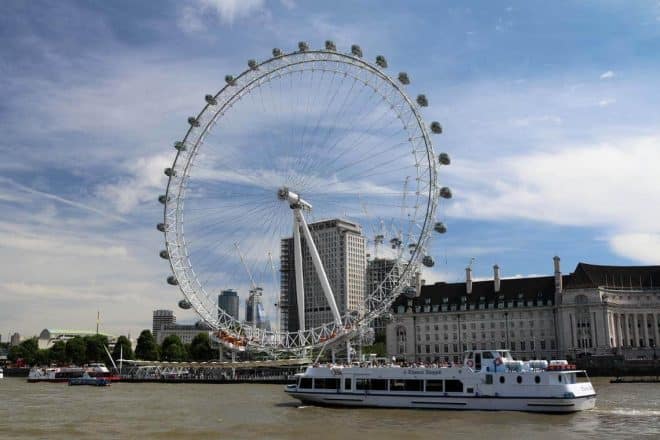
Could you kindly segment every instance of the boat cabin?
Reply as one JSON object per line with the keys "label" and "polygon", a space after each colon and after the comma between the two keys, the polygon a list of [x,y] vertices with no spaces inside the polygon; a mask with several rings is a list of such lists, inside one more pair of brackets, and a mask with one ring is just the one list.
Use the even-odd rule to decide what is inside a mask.
{"label": "boat cabin", "polygon": [[470,368],[475,371],[484,371],[493,372],[497,371],[497,368],[505,363],[515,362],[509,350],[475,350],[466,352],[463,365]]}

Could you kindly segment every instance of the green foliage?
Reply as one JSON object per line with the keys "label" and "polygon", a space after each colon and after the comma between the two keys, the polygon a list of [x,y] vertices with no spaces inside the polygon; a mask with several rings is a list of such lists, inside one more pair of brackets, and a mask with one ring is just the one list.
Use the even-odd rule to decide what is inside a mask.
{"label": "green foliage", "polygon": [[38,345],[37,338],[33,337],[22,342],[19,345],[11,347],[8,354],[8,359],[13,362],[19,359],[23,359],[27,365],[35,365],[37,360],[38,349]]}
{"label": "green foliage", "polygon": [[87,347],[86,341],[81,337],[74,337],[66,342],[65,351],[66,356],[67,360],[75,364],[80,365],[84,364],[87,359],[86,353]]}
{"label": "green foliage", "polygon": [[385,357],[387,353],[386,352],[386,346],[384,342],[377,342],[370,346],[364,346],[362,349],[362,353],[366,355],[372,354],[376,354],[378,358],[379,357]]}
{"label": "green foliage", "polygon": [[210,339],[208,333],[198,333],[193,340],[190,345],[189,354],[191,359],[195,361],[207,361],[215,358],[216,353],[212,348]]}
{"label": "green foliage", "polygon": [[50,350],[48,349],[39,349],[36,353],[34,359],[34,364],[37,365],[49,365],[50,363]]}
{"label": "green foliage", "polygon": [[139,359],[143,360],[156,361],[159,359],[159,350],[154,338],[150,330],[143,330],[140,335],[138,339],[136,348],[135,352],[135,356]]}
{"label": "green foliage", "polygon": [[186,360],[186,351],[179,337],[175,335],[170,335],[164,339],[161,348],[162,360],[167,361],[172,361],[177,362]]}
{"label": "green foliage", "polygon": [[134,359],[135,357],[130,342],[126,336],[120,336],[117,340],[112,353],[112,358],[118,360],[122,355],[124,359]]}
{"label": "green foliage", "polygon": [[66,351],[66,343],[62,341],[56,341],[53,346],[48,350],[50,351],[49,358],[51,363],[64,364],[68,362]]}
{"label": "green foliage", "polygon": [[91,336],[86,336],[83,338],[85,343],[86,362],[103,362],[107,359],[107,355],[104,348],[108,343],[107,337],[102,335],[95,335]]}

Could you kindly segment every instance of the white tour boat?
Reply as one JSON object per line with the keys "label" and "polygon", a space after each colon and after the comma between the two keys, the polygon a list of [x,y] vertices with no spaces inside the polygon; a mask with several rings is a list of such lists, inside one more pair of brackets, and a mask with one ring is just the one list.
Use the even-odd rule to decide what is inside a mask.
{"label": "white tour boat", "polygon": [[0,379],[3,379],[3,370],[1,366],[0,369]]}
{"label": "white tour boat", "polygon": [[347,366],[337,365],[311,366],[304,372],[297,375],[297,383],[286,386],[286,392],[304,403],[325,405],[468,410],[507,410],[541,412],[572,412],[590,409],[595,406],[596,394],[585,371],[576,369],[565,360],[554,361],[534,360],[525,362],[514,360],[508,350],[482,350],[467,352],[463,364],[454,366],[420,365],[403,366],[373,362]]}

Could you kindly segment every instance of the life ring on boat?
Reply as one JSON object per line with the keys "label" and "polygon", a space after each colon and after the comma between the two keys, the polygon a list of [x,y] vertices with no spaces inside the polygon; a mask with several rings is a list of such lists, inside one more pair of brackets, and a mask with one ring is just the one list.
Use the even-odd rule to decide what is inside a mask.
{"label": "life ring on boat", "polygon": [[471,360],[467,360],[466,365],[471,368],[475,365],[474,364],[472,360],[470,359]]}
{"label": "life ring on boat", "polygon": [[501,357],[496,357],[498,358],[495,358],[494,362],[496,366],[502,365],[502,361]]}

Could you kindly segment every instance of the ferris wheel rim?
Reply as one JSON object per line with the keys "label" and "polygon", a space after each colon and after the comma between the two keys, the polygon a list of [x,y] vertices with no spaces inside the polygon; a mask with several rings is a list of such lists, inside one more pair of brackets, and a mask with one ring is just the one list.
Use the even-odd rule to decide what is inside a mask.
{"label": "ferris wheel rim", "polygon": [[[417,244],[399,278],[404,279],[413,269],[413,263],[418,261],[430,236],[430,223],[435,214],[437,205],[435,160],[432,143],[418,108],[405,91],[403,87],[377,67],[356,56],[328,50],[310,50],[303,52],[295,52],[270,58],[247,69],[218,91],[212,98],[216,100],[224,93],[231,90],[239,80],[271,63],[282,63],[275,69],[266,71],[239,90],[228,94],[229,98],[224,105],[229,103],[251,84],[278,71],[297,65],[318,62],[333,62],[353,66],[373,74],[393,88],[406,103],[408,109],[415,117],[415,124],[422,136],[428,165],[429,183],[426,212],[419,218],[423,219]],[[181,248],[185,249],[185,234],[172,227],[168,222],[172,217],[170,195],[176,190],[174,215],[177,220],[182,216],[185,194],[186,180],[190,178],[189,167],[207,135],[221,113],[219,107],[202,127],[191,125],[182,141],[184,145],[189,145],[190,136],[194,137],[193,151],[189,153],[184,174],[180,178],[179,185],[174,184],[174,176],[170,176],[168,180],[164,206],[165,236],[167,250],[170,256]],[[194,268],[185,252],[177,259],[168,258],[173,273],[184,296],[201,316],[218,329],[228,323],[223,322],[223,318],[228,317],[224,310],[209,307],[196,295],[200,293],[209,298],[208,294],[196,278]],[[325,333],[335,334],[338,329],[330,325],[324,325],[304,331],[312,335]],[[292,341],[296,348],[300,348],[319,345],[319,340],[308,342],[309,337],[297,333],[298,343]],[[387,309],[401,290],[401,285],[385,300],[381,299],[381,305]],[[184,289],[183,283],[191,284],[189,273],[192,273],[200,288],[198,291]],[[208,102],[195,118],[198,122],[213,105]],[[278,334],[290,336],[289,332],[261,331],[265,336]],[[185,150],[178,150],[172,168],[176,170],[176,165]],[[378,313],[366,312],[363,318],[372,318]],[[229,325],[244,325],[230,317]],[[287,63],[285,59],[302,58],[294,63]],[[367,292],[365,303],[371,300],[371,292]],[[347,316],[347,322],[352,323],[358,322]],[[181,267],[182,260],[188,263],[187,267]],[[203,309],[207,316],[203,316],[199,309]],[[174,241],[169,238],[174,231]],[[212,318],[215,313],[219,315],[217,319]],[[181,227],[181,222],[177,221],[177,227]]]}

